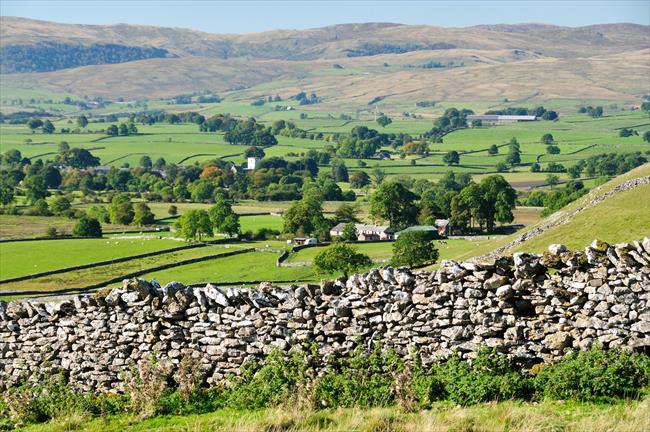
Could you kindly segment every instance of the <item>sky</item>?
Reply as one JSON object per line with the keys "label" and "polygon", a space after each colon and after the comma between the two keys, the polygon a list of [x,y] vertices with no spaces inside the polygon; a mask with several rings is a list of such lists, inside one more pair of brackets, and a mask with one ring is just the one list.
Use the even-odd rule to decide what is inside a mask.
{"label": "sky", "polygon": [[498,1],[273,1],[133,1],[76,0],[72,1],[43,0],[39,1],[19,0],[0,0],[0,16],[16,16],[67,23],[88,24],[104,24],[127,23],[189,28],[216,33],[248,33],[279,29],[299,29],[319,27],[335,24],[359,22],[393,22],[407,24],[422,24],[447,27],[459,27],[486,24],[542,23],[571,26],[621,22],[627,22],[650,25],[650,4],[649,0],[629,1],[528,1],[524,0]]}

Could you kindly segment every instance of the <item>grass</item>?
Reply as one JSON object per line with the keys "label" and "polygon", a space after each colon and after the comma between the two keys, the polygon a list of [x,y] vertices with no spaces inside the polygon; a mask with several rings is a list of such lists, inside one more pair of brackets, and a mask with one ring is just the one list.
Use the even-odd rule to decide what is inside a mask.
{"label": "grass", "polygon": [[650,399],[639,401],[624,401],[612,404],[603,404],[550,401],[538,403],[510,402],[486,403],[464,408],[445,403],[436,403],[431,409],[411,412],[398,408],[343,408],[314,411],[292,407],[245,411],[226,409],[199,415],[157,417],[143,421],[132,415],[109,416],[90,420],[80,416],[72,416],[46,424],[31,426],[28,430],[36,432],[75,431],[206,431],[251,432],[255,431],[312,432],[342,432],[346,431],[373,432],[385,431],[404,432],[480,431],[484,432],[573,431],[596,432],[605,431],[632,432],[650,430]]}
{"label": "grass", "polygon": [[[540,252],[546,250],[549,244],[560,243],[574,249],[582,249],[596,238],[612,243],[627,242],[640,239],[650,234],[650,184],[646,184],[613,196],[584,211],[577,214],[566,224],[551,228],[542,234],[519,245],[516,250],[521,251]],[[650,163],[639,167],[625,174],[618,176],[581,198],[563,208],[558,212],[565,214],[583,207],[595,196],[609,192],[619,185],[629,180],[650,175]],[[518,237],[524,232],[532,230],[542,225],[550,218],[558,216],[555,214],[541,220],[537,223],[527,226],[525,230],[481,244],[473,251],[460,255],[458,259],[466,259],[485,254],[508,243]]]}
{"label": "grass", "polygon": [[[475,240],[452,239],[443,241],[435,241],[435,244],[439,251],[439,260],[448,259],[453,259],[462,254],[470,253],[480,245],[489,240]],[[360,252],[367,254],[372,259],[376,260],[390,258],[392,257],[392,252],[393,242],[383,242],[381,243],[361,243],[352,245]],[[322,248],[315,247],[301,250],[290,255],[286,262],[312,262],[317,253],[322,252]]]}
{"label": "grass", "polygon": [[[191,249],[113,264],[105,265],[32,279],[26,281],[4,284],[0,286],[0,294],[10,295],[14,296],[18,293],[25,293],[33,291],[39,293],[51,293],[61,290],[79,288],[100,283],[130,273],[169,263],[174,263],[183,260],[226,252],[232,249],[226,248],[224,244],[201,248]],[[209,268],[211,261],[196,264]]]}
{"label": "grass", "polygon": [[[64,217],[46,216],[5,215],[0,215],[0,238],[20,238],[41,237],[45,235],[48,228],[55,228],[59,234],[71,234],[73,227],[78,221]],[[101,228],[105,231],[117,231],[138,229],[131,226],[118,225],[108,224],[103,224]]]}
{"label": "grass", "polygon": [[183,243],[172,240],[146,239],[73,239],[67,240],[0,243],[0,262],[4,263],[0,268],[0,279],[12,278],[61,268],[117,258],[182,246]]}
{"label": "grass", "polygon": [[283,220],[281,216],[267,215],[255,215],[253,216],[240,216],[240,224],[241,232],[245,232],[249,231],[257,232],[262,228],[266,228],[276,230],[281,232],[283,224]]}
{"label": "grass", "polygon": [[246,254],[176,267],[172,269],[149,273],[142,277],[149,279],[155,278],[162,283],[177,280],[187,284],[202,282],[215,282],[286,281],[317,280],[317,276],[310,267],[276,267],[277,253],[269,252],[253,252]]}
{"label": "grass", "polygon": [[628,242],[641,239],[645,236],[650,235],[650,184],[646,184],[618,194],[604,201],[597,205],[575,215],[569,223],[560,226],[526,242],[519,250],[542,252],[552,243],[561,243],[573,249],[580,249],[596,238],[611,243]]}

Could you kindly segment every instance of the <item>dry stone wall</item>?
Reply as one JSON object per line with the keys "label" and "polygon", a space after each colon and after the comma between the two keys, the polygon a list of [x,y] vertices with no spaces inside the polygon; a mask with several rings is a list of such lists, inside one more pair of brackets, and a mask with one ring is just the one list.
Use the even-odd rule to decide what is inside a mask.
{"label": "dry stone wall", "polygon": [[61,370],[69,371],[70,383],[78,389],[96,391],[122,391],[122,375],[132,365],[155,358],[176,365],[186,354],[199,359],[208,372],[208,385],[219,383],[248,360],[261,360],[268,352],[315,344],[324,358],[348,356],[359,343],[368,348],[378,341],[405,356],[418,351],[426,364],[455,354],[471,360],[482,347],[493,347],[525,366],[557,360],[567,348],[586,349],[597,343],[605,348],[619,347],[644,350],[650,348],[650,237],[639,243],[610,245],[597,241],[581,252],[568,252],[564,246],[552,245],[544,255],[522,253],[478,262],[443,261],[438,271],[415,273],[406,268],[377,268],[368,272],[315,285],[279,287],[266,283],[254,290],[208,286],[195,288],[173,282],[162,287],[139,279],[125,280],[122,286],[103,293],[80,296],[54,303],[13,302],[0,304],[0,387],[6,388],[26,377]]}

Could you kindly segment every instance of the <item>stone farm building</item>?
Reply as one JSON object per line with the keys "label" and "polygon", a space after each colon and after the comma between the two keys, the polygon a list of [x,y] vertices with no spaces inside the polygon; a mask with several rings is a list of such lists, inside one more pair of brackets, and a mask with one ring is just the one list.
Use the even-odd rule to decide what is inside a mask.
{"label": "stone farm building", "polygon": [[396,239],[403,233],[413,231],[436,232],[438,235],[443,236],[447,235],[447,230],[449,226],[449,221],[446,219],[436,219],[433,225],[424,225],[412,226],[405,229],[394,234]]}
{"label": "stone farm building", "polygon": [[[389,226],[380,226],[361,224],[355,224],[357,235],[357,240],[362,241],[385,240],[394,240],[394,232]],[[341,235],[347,223],[340,223],[330,230],[330,235],[333,237]]]}
{"label": "stone farm building", "polygon": [[521,122],[525,122],[536,121],[537,117],[533,115],[467,115],[466,119],[469,122],[477,120],[488,123],[498,123]]}

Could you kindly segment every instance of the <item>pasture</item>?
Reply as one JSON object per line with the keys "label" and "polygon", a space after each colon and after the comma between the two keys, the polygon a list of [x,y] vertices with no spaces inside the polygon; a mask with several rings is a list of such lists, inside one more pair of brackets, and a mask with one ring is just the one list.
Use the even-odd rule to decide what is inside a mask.
{"label": "pasture", "polygon": [[171,240],[147,239],[119,239],[104,238],[100,239],[77,239],[0,243],[0,280],[58,269],[73,266],[135,255],[182,246],[184,243]]}

